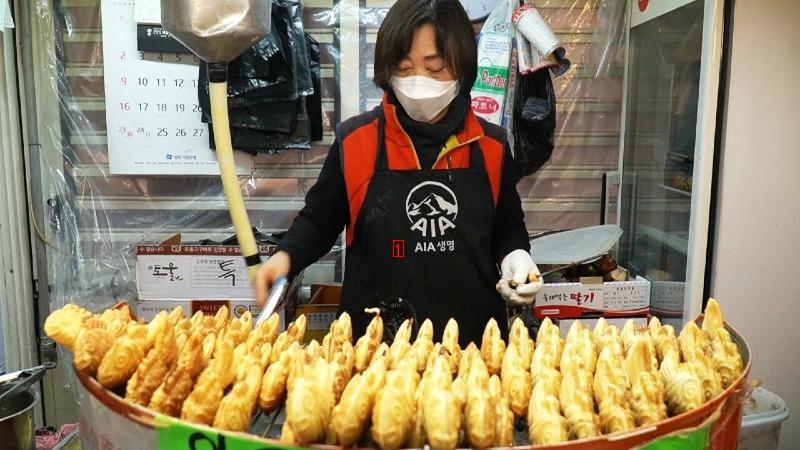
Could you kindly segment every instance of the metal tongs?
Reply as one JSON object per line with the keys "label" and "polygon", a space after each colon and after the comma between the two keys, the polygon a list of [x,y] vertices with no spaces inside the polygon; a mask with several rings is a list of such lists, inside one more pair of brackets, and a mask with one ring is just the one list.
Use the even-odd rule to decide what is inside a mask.
{"label": "metal tongs", "polygon": [[0,376],[0,388],[11,384],[10,388],[0,393],[0,405],[7,398],[26,390],[33,384],[39,381],[45,373],[46,368],[43,364],[35,367],[14,372]]}
{"label": "metal tongs", "polygon": [[255,327],[257,327],[263,322],[269,318],[279,305],[279,303],[283,298],[288,285],[288,281],[286,277],[282,277],[276,280],[271,289],[264,307],[256,319],[255,323]]}

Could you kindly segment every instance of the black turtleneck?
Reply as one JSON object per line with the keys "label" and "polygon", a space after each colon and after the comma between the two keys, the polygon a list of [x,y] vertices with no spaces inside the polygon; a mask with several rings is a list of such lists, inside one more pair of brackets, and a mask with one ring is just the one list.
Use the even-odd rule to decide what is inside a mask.
{"label": "black turtleneck", "polygon": [[449,137],[453,135],[463,127],[465,115],[470,105],[470,98],[464,94],[459,94],[450,104],[444,116],[435,123],[420,122],[413,119],[407,114],[400,103],[396,102],[399,122],[410,138],[415,149],[422,168],[432,168],[440,152]]}
{"label": "black turtleneck", "polygon": [[[338,239],[349,220],[349,203],[341,164],[339,143],[335,141],[331,147],[316,183],[306,194],[305,205],[281,240],[278,249],[286,251],[290,256],[292,277],[327,254]],[[531,250],[519,195],[516,188],[517,176],[510,149],[506,146],[500,190],[493,223],[492,250],[498,263],[510,252],[517,249]],[[447,139],[462,127],[467,110],[470,106],[469,97],[460,94],[449,106],[443,118],[434,124],[413,121],[399,106],[399,122],[411,139],[417,152],[422,167],[431,168]]]}

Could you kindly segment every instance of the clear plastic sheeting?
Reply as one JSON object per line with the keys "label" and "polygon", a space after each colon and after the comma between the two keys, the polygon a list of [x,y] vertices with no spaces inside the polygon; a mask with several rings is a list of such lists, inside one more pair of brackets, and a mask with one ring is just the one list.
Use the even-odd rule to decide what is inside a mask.
{"label": "clear plastic sheeting", "polygon": [[[37,200],[43,201],[43,210],[35,219],[40,241],[47,243],[51,309],[72,300],[95,311],[124,299],[135,299],[135,246],[155,242],[180,232],[184,243],[206,238],[220,240],[234,234],[218,176],[112,176],[109,172],[101,39],[100,0],[40,0],[20,5],[30,9],[33,56],[28,92],[30,108],[35,108],[34,136],[29,159]],[[558,114],[555,147],[551,161],[534,175],[521,180],[519,187],[530,232],[596,225],[601,222],[601,174],[617,169],[622,84],[624,9],[618,0],[543,0],[534,2],[564,45],[572,65],[568,72],[555,80]],[[266,234],[284,231],[303,204],[304,194],[315,181],[333,138],[332,127],[336,122],[377,106],[383,93],[372,83],[374,49],[377,31],[392,2],[380,0],[310,0],[302,5],[304,29],[320,44],[320,91],[323,113],[323,139],[306,151],[284,151],[276,155],[258,155],[251,173],[241,178],[241,186],[253,225]],[[341,252],[333,252],[306,271],[306,283],[341,280]]]}

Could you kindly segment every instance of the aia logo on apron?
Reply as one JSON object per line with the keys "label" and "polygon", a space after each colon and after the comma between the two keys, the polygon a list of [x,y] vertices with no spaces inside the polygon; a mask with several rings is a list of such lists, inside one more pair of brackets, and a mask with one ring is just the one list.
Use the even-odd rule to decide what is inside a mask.
{"label": "aia logo on apron", "polygon": [[416,230],[425,238],[433,238],[442,236],[450,229],[454,229],[458,208],[457,198],[451,189],[442,183],[433,181],[425,181],[414,187],[408,194],[405,205],[408,218],[411,224],[411,230]]}

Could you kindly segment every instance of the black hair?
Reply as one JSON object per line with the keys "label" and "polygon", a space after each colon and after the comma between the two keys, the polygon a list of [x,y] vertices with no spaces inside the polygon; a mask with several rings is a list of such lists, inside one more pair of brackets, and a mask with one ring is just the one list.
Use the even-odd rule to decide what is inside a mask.
{"label": "black hair", "polygon": [[459,82],[461,92],[469,92],[477,77],[477,48],[475,32],[465,11],[459,0],[398,0],[390,9],[378,31],[375,50],[374,83],[386,91],[390,90],[389,81],[400,63],[410,51],[415,30],[422,25],[429,24],[433,25],[436,35],[435,40],[437,50],[445,60],[447,66]]}

